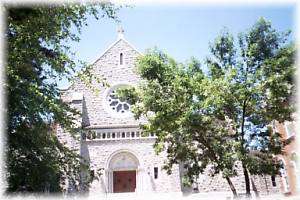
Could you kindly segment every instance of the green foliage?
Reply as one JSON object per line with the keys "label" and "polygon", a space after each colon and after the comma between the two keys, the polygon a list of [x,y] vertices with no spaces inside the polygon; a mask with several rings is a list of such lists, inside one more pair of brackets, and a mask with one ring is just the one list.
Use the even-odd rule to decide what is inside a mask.
{"label": "green foliage", "polygon": [[[245,177],[249,190],[247,193],[250,194],[250,183],[247,179],[248,170],[252,174],[278,174],[280,166],[278,160],[274,159],[274,155],[282,154],[283,148],[286,142],[281,139],[279,133],[274,133],[270,126],[275,121],[283,122],[286,120],[290,121],[292,114],[295,110],[294,96],[295,92],[295,84],[293,78],[295,71],[294,59],[295,49],[293,45],[286,43],[289,33],[280,33],[273,29],[270,23],[261,18],[246,32],[239,35],[238,42],[238,47],[234,46],[233,38],[229,33],[224,33],[215,41],[210,50],[212,55],[208,60],[207,64],[210,72],[209,85],[217,85],[220,83],[220,89],[213,92],[213,100],[209,102],[209,106],[212,107],[213,114],[221,119],[226,118],[230,119],[234,134],[235,141],[239,143],[239,148],[235,149],[239,160],[242,161]],[[235,55],[228,58],[223,56],[225,51],[228,55]]]}
{"label": "green foliage", "polygon": [[181,64],[176,62],[166,54],[156,49],[151,50],[138,60],[137,65],[138,71],[143,80],[139,87],[128,89],[120,94],[131,99],[134,104],[133,109],[136,118],[147,117],[148,122],[141,127],[145,133],[155,133],[157,137],[155,147],[157,152],[167,151],[167,161],[164,168],[170,173],[172,165],[182,163],[186,171],[184,182],[192,182],[208,166],[210,166],[212,176],[220,171],[229,183],[229,177],[235,175],[236,161],[241,161],[248,186],[251,182],[247,177],[248,171],[252,174],[277,174],[280,165],[273,155],[281,154],[284,144],[278,133],[274,133],[269,127],[275,119],[280,122],[291,119],[291,115],[294,111],[293,97],[295,89],[293,78],[295,71],[294,61],[295,49],[293,45],[286,44],[288,33],[278,33],[270,24],[262,18],[246,32],[238,36],[238,47],[235,46],[234,38],[225,28],[221,34],[210,46],[211,56],[206,59],[205,63],[208,70],[207,74],[203,73],[199,62],[193,58],[187,64]]}
{"label": "green foliage", "polygon": [[[97,18],[106,16],[116,20],[116,9],[112,3],[101,3],[93,5],[82,5],[78,4],[58,6],[54,5],[29,7],[5,7],[7,14],[7,27],[5,36],[7,43],[7,63],[6,68],[7,84],[5,85],[8,99],[7,110],[7,165],[7,176],[8,186],[7,191],[12,192],[18,191],[41,192],[47,190],[51,192],[58,192],[63,189],[59,182],[63,177],[78,186],[80,178],[80,169],[87,167],[82,162],[78,154],[66,148],[58,141],[50,128],[57,124],[78,135],[79,131],[73,122],[78,113],[60,100],[57,85],[55,81],[65,77],[71,80],[76,65],[68,44],[73,41],[78,41],[81,28],[87,25],[87,16],[92,15]],[[88,65],[77,77],[86,80],[88,75]]]}
{"label": "green foliage", "polygon": [[[32,127],[28,127],[28,124],[21,124],[17,129],[15,133],[8,137],[9,148],[7,154],[7,167],[9,175],[9,186],[7,190],[9,192],[14,192],[18,191],[27,192],[42,192],[49,191],[56,192],[61,191],[63,185],[61,185],[61,178],[66,175],[69,181],[75,183],[79,181],[80,175],[80,167],[85,167],[80,164],[80,159],[77,154],[60,143],[57,138],[52,132],[50,127],[45,124],[41,124],[38,126]],[[79,187],[78,182],[76,186]]]}
{"label": "green foliage", "polygon": [[133,104],[133,110],[136,118],[147,117],[149,123],[142,125],[142,129],[146,134],[155,133],[157,137],[155,147],[157,154],[165,149],[168,158],[164,168],[169,174],[174,164],[182,163],[186,171],[184,180],[190,183],[194,181],[197,176],[205,170],[209,164],[213,170],[211,176],[221,171],[225,177],[235,175],[234,164],[236,158],[233,154],[233,142],[228,134],[228,127],[222,120],[217,120],[215,116],[210,114],[211,109],[205,100],[208,94],[205,93],[207,80],[200,67],[200,63],[193,58],[185,65],[177,63],[166,54],[156,49],[154,49],[138,60],[137,66],[139,73],[144,80],[139,87],[120,91],[119,95],[132,99]]}
{"label": "green foliage", "polygon": [[[236,136],[236,140],[241,141],[240,159],[246,163],[251,173],[260,173],[260,169],[264,173],[271,170],[266,170],[262,167],[255,170],[252,167],[254,161],[266,162],[272,165],[273,158],[271,155],[281,153],[282,148],[282,144],[278,144],[274,146],[276,140],[279,141],[279,135],[267,130],[269,125],[275,120],[282,122],[286,120],[291,120],[291,115],[295,110],[295,106],[292,101],[295,90],[295,85],[293,80],[293,76],[295,72],[294,60],[295,50],[293,45],[289,44],[285,45],[288,35],[284,33],[279,33],[271,27],[270,23],[261,18],[249,31],[239,36],[239,48],[234,47],[232,37],[227,32],[219,38],[223,38],[220,45],[220,39],[217,39],[211,49],[212,56],[209,60],[208,65],[211,69],[216,66],[223,74],[210,77],[210,85],[215,85],[220,83],[220,90],[212,92],[214,100],[209,102],[209,106],[213,106],[215,116],[220,115],[221,119],[226,117],[230,119]],[[256,143],[255,145],[264,156],[258,156],[250,155],[251,143]],[[236,54],[235,58],[222,62],[223,49],[228,49],[227,54],[232,55]],[[221,46],[224,48],[218,50],[217,46]],[[220,98],[223,101],[215,101]]]}

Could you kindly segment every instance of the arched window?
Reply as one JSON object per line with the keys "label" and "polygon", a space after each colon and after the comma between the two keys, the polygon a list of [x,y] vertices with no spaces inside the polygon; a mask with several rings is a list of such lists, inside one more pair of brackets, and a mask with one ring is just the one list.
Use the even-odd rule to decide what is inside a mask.
{"label": "arched window", "polygon": [[120,53],[120,65],[123,65],[123,53]]}

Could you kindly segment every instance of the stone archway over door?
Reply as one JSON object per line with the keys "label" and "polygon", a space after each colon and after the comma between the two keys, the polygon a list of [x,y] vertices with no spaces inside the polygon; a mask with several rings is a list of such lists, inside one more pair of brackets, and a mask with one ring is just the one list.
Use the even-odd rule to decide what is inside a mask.
{"label": "stone archway over door", "polygon": [[137,172],[139,165],[138,159],[131,153],[127,152],[121,152],[119,153],[118,153],[112,157],[109,163],[109,171],[111,172],[109,176],[108,177],[111,188],[110,192],[118,193],[123,192],[135,192],[137,187],[137,179],[138,174]]}

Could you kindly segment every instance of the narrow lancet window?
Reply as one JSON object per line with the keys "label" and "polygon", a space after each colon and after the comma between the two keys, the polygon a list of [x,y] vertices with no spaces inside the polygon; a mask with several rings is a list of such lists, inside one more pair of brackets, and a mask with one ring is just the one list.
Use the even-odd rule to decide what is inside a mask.
{"label": "narrow lancet window", "polygon": [[123,65],[123,53],[120,53],[120,65]]}
{"label": "narrow lancet window", "polygon": [[158,167],[154,167],[154,179],[157,179],[158,177]]}
{"label": "narrow lancet window", "polygon": [[276,180],[274,175],[271,176],[272,186],[275,187],[276,187]]}

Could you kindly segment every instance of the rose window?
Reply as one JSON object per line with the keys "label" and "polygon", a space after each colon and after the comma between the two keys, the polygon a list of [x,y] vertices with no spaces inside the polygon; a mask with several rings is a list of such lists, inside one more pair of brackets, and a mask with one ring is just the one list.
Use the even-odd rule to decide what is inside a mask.
{"label": "rose window", "polygon": [[130,112],[130,105],[128,100],[124,100],[124,101],[119,98],[118,98],[116,90],[117,90],[117,88],[113,90],[112,90],[108,96],[107,98],[109,105],[110,108],[114,111],[118,113],[126,113]]}

